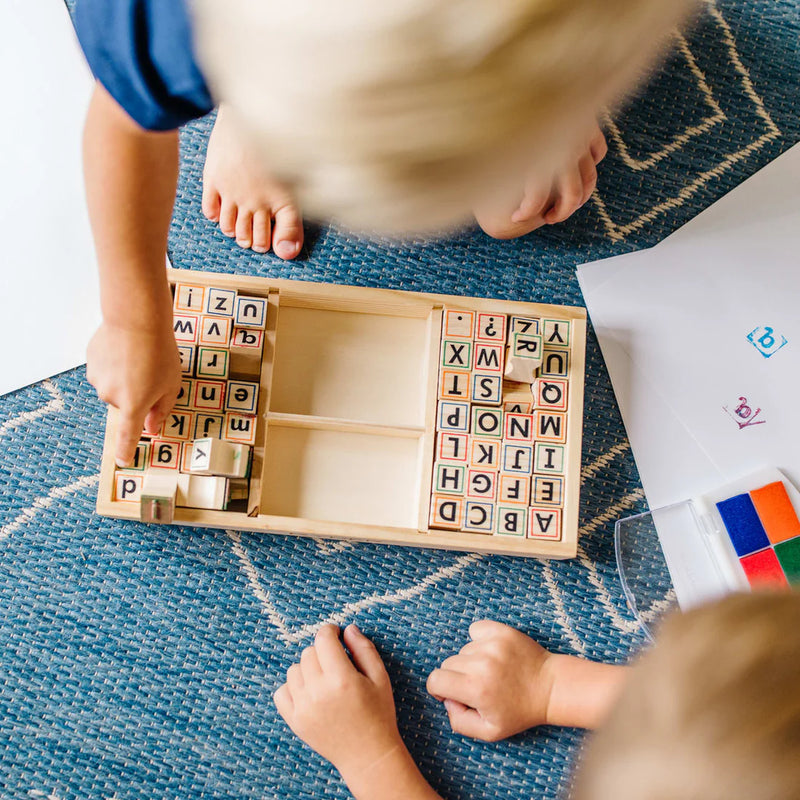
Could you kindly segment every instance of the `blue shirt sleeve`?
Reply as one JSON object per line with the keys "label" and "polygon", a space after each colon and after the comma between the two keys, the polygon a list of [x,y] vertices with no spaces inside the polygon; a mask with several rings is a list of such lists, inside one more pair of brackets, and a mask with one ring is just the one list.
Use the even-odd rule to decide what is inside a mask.
{"label": "blue shirt sleeve", "polygon": [[77,35],[91,69],[97,79],[126,112],[142,127],[149,130],[170,130],[209,112],[214,105],[204,78],[197,65],[194,54],[187,0],[77,0],[74,19]]}

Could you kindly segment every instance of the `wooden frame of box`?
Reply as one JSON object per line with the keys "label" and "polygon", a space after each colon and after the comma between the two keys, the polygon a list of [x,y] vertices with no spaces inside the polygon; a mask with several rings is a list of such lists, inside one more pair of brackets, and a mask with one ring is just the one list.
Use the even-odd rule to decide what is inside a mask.
{"label": "wooden frame of box", "polygon": [[[255,439],[246,507],[238,511],[176,508],[172,522],[179,524],[284,533],[523,556],[567,558],[577,551],[586,323],[584,308],[429,294],[168,269],[169,281],[232,291],[267,300]],[[569,331],[568,364],[568,405],[559,456],[563,455],[560,536],[554,540],[430,528],[444,315],[447,310],[563,321]],[[109,408],[97,505],[98,514],[121,518],[140,519],[139,504],[115,499],[115,410]]]}

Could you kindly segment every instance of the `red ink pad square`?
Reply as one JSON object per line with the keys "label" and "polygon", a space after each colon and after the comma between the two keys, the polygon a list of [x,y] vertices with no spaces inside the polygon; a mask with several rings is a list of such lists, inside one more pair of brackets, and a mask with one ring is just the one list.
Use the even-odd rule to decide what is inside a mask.
{"label": "red ink pad square", "polygon": [[753,588],[776,587],[788,587],[788,583],[775,552],[769,548],[741,558],[740,562],[747,576],[748,581]]}

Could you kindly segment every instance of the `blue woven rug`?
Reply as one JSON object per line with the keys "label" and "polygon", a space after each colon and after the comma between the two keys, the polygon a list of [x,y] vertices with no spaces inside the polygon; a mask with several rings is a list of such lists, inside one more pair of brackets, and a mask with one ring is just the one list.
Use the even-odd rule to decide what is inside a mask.
{"label": "blue woven rug", "polygon": [[[574,730],[540,729],[499,744],[480,744],[451,734],[443,708],[424,692],[427,673],[464,641],[470,621],[487,616],[514,624],[555,650],[615,661],[625,661],[644,641],[627,609],[615,573],[611,535],[616,517],[643,509],[642,491],[596,340],[590,336],[587,365],[581,548],[577,560],[553,563],[179,527],[158,527],[98,518],[93,512],[105,412],[79,368],[0,400],[0,603],[0,797],[5,798],[343,798],[349,796],[332,769],[291,735],[272,706],[271,695],[321,622],[357,622],[377,643],[393,678],[402,731],[423,772],[446,798],[553,798],[563,793],[582,735]],[[726,0],[707,5],[697,25],[653,83],[609,127],[610,154],[602,166],[597,196],[569,222],[512,242],[492,241],[476,229],[443,242],[397,244],[361,241],[329,228],[310,230],[302,257],[293,263],[242,252],[200,215],[200,178],[209,119],[184,130],[180,189],[170,239],[170,254],[176,267],[581,305],[575,265],[655,243],[800,139],[800,2],[796,0]]]}

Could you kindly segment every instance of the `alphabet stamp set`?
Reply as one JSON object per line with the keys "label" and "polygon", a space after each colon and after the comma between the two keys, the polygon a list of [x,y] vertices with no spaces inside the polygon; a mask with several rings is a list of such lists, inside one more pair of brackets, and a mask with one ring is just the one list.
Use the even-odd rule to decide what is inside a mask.
{"label": "alphabet stamp set", "polygon": [[513,555],[561,558],[575,556],[577,544],[586,313],[581,308],[169,270],[174,299],[173,326],[184,373],[179,397],[157,436],[142,435],[133,463],[122,470],[115,465],[116,411],[109,408],[97,507],[100,514],[144,521],[255,530]]}

